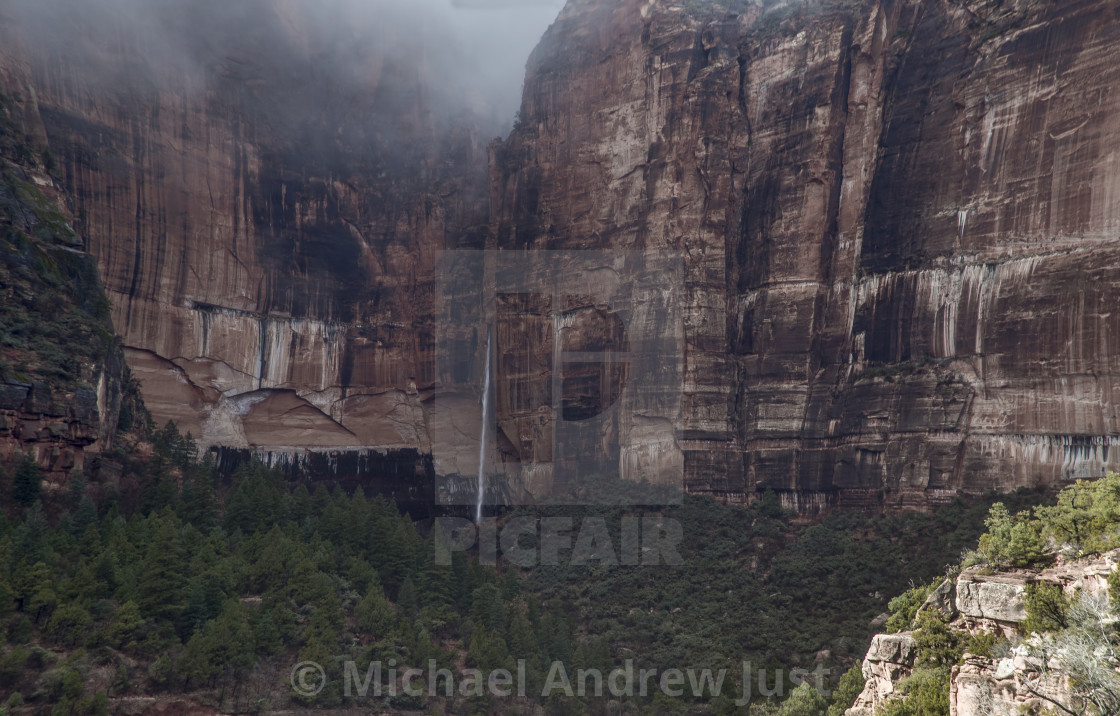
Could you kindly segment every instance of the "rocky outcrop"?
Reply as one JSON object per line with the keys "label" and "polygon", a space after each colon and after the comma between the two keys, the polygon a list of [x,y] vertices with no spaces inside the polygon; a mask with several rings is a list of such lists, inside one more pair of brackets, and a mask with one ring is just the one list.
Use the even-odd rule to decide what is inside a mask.
{"label": "rocky outcrop", "polygon": [[[993,716],[1010,716],[1024,713],[1043,712],[1052,705],[1027,688],[1023,677],[1036,674],[1040,665],[1037,659],[1030,656],[1030,648],[1023,646],[1015,650],[1011,656],[996,660],[974,657],[966,657],[964,664],[954,669],[950,693],[950,715],[955,716],[966,716],[970,714],[989,714]],[[1069,684],[1059,675],[1052,675],[1039,685],[1036,678],[1031,680],[1036,689],[1041,688],[1047,694],[1065,704],[1070,702]]]}
{"label": "rocky outcrop", "polygon": [[[17,103],[30,145],[51,148],[87,249],[98,261],[131,367],[158,422],[171,418],[206,444],[294,453],[311,448],[432,450],[433,441],[448,441],[464,456],[452,469],[471,475],[479,425],[476,395],[447,404],[455,434],[434,429],[432,397],[440,382],[432,324],[435,253],[442,248],[639,250],[682,256],[680,311],[672,329],[682,344],[679,402],[629,402],[611,435],[624,435],[619,471],[652,474],[682,468],[687,489],[741,502],[773,488],[789,507],[809,512],[832,505],[926,507],[966,494],[1063,483],[1120,466],[1115,334],[1120,330],[1119,106],[1114,49],[1120,36],[1114,3],[957,0],[791,3],[571,0],[530,59],[518,125],[487,154],[477,123],[447,121],[443,106],[470,106],[461,89],[393,29],[326,12],[364,41],[335,42],[303,4],[256,2],[212,10],[205,33],[185,33],[191,15],[172,10],[157,19],[177,42],[155,54],[129,23],[96,23],[82,3],[50,0],[83,31],[60,43],[33,42],[17,3],[0,3],[0,89]],[[537,473],[554,435],[548,341],[520,335],[496,361],[498,453],[533,493],[552,489]],[[564,386],[578,410],[610,401],[623,377],[584,374]],[[459,367],[479,375],[487,332],[476,330],[454,346]],[[590,337],[567,331],[574,351]]]}
{"label": "rocky outcrop", "polygon": [[[1108,604],[1108,575],[1117,570],[1120,549],[1099,556],[1076,559],[1058,558],[1053,566],[1042,569],[995,570],[976,567],[965,568],[954,580],[947,580],[930,595],[922,609],[936,609],[948,620],[950,629],[963,634],[996,634],[1011,640],[1003,651],[982,656],[965,652],[960,664],[953,667],[949,685],[950,713],[954,716],[988,715],[997,716],[1031,713],[1053,707],[1054,701],[1077,709],[1068,673],[1063,670],[1063,651],[1052,647],[1053,634],[1031,634],[1023,637],[1021,626],[1028,616],[1023,599],[1028,584],[1047,583],[1058,586],[1071,602],[1087,597]],[[848,712],[848,716],[871,716],[890,699],[905,697],[899,690],[900,682],[913,673],[918,650],[910,631],[897,634],[881,634],[874,636],[862,666],[866,686]],[[1110,625],[1115,617],[1107,613],[1103,620]]]}
{"label": "rocky outcrop", "polygon": [[14,381],[0,384],[0,455],[9,458],[16,452],[29,452],[46,471],[48,479],[54,482],[65,481],[72,471],[82,469],[88,452],[99,452],[104,445],[101,426],[108,421],[96,391],[89,388],[76,388],[69,392],[54,391],[49,383],[39,381],[29,384]]}
{"label": "rocky outcrop", "polygon": [[965,570],[956,581],[955,607],[965,617],[977,620],[989,620],[993,622],[1015,624],[1023,621],[1027,617],[1023,601],[1023,594],[1028,580],[1026,574],[1017,572],[986,574],[979,568],[971,568]]}
{"label": "rocky outcrop", "polygon": [[863,663],[862,670],[866,685],[855,703],[847,712],[848,716],[873,716],[878,705],[895,697],[895,684],[912,673],[914,662],[915,641],[909,633],[875,635]]}

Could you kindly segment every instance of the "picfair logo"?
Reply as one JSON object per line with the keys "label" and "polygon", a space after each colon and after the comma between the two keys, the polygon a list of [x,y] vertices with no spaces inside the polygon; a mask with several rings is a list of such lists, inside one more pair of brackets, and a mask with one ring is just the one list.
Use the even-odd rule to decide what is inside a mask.
{"label": "picfair logo", "polygon": [[432,408],[432,448],[440,504],[528,504],[532,503],[661,505],[678,503],[683,490],[684,456],[677,433],[683,393],[683,258],[672,252],[608,251],[447,251],[437,258],[435,289],[435,392]]}

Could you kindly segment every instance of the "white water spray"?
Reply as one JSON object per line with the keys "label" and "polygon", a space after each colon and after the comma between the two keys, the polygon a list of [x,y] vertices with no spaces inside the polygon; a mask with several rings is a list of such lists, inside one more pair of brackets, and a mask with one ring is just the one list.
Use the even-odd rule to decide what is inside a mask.
{"label": "white water spray", "polygon": [[485,476],[484,467],[487,439],[491,362],[491,335],[488,327],[487,338],[487,346],[485,362],[485,373],[482,397],[482,421],[479,452],[478,489],[476,512],[476,523],[481,523],[485,488]]}

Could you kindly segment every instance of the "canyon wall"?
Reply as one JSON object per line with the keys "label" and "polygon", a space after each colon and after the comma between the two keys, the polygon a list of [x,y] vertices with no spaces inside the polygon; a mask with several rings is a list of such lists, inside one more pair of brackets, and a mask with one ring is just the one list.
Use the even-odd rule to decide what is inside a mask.
{"label": "canyon wall", "polygon": [[767,10],[738,2],[728,10],[700,3],[572,0],[531,58],[519,126],[497,150],[491,183],[493,240],[504,249],[612,248],[680,251],[686,258],[684,403],[676,426],[688,490],[744,499],[770,487],[799,509],[829,503],[923,506],[966,493],[1056,484],[1118,466],[1117,347],[1110,341],[1120,327],[1120,197],[1116,167],[1120,146],[1117,6],[1113,3],[942,2],[790,3]]}
{"label": "canyon wall", "polygon": [[[27,124],[27,106],[4,97],[0,103],[0,458],[16,465],[25,457],[38,464],[48,492],[65,487],[74,473],[95,474],[96,455],[114,446],[118,425],[126,422],[136,400],[119,343],[113,335],[109,303],[99,279],[97,264],[73,229],[73,218],[66,209],[64,195],[50,175],[51,156],[30,151],[20,127],[41,133],[42,125]],[[12,489],[13,500],[20,499]]]}
{"label": "canyon wall", "polygon": [[[86,249],[97,259],[130,366],[158,423],[170,419],[206,444],[285,455],[316,451],[432,450],[434,440],[431,398],[439,386],[433,319],[434,266],[440,249],[664,251],[682,257],[681,312],[673,332],[682,338],[681,391],[669,417],[673,445],[644,434],[634,415],[619,418],[630,448],[682,467],[687,489],[738,502],[771,488],[798,510],[834,504],[923,507],[966,493],[1058,484],[1120,466],[1117,363],[1120,355],[1120,191],[1120,8],[1103,0],[1040,4],[1017,0],[880,0],[864,2],[767,3],[648,0],[571,0],[530,58],[519,120],[507,139],[491,145],[466,93],[418,48],[425,43],[377,24],[357,24],[344,40],[322,31],[298,1],[201,6],[205,14],[167,11],[150,37],[121,21],[95,34],[79,2],[55,0],[68,44],[34,41],[17,3],[0,1],[0,90],[27,111],[28,143],[51,152]],[[512,472],[549,454],[550,419],[529,396],[547,395],[549,365],[526,368],[523,347],[495,357],[500,455]],[[465,456],[478,431],[477,395],[454,402]],[[573,384],[575,404],[602,402],[619,388],[593,377]],[[480,374],[485,330],[470,335],[451,358]],[[166,53],[150,45],[168,37],[189,38]]]}
{"label": "canyon wall", "polygon": [[147,10],[142,23],[109,3],[52,2],[49,9],[29,13],[17,3],[0,5],[2,89],[27,106],[44,133],[29,140],[51,150],[87,250],[97,258],[130,365],[158,424],[171,419],[206,445],[283,449],[380,447],[430,450],[419,401],[430,383],[432,253],[446,244],[480,242],[485,228],[485,144],[469,100],[424,57],[424,26],[405,37],[392,23],[355,15],[353,3],[248,2],[229,7],[203,1]]}

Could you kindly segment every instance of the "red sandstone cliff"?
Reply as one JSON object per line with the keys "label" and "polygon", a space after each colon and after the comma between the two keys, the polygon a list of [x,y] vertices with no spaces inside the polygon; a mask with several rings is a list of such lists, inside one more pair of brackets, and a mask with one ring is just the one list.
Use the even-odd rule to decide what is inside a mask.
{"label": "red sandstone cliff", "polygon": [[944,2],[787,3],[767,11],[739,2],[726,12],[709,3],[572,0],[531,59],[520,125],[501,148],[492,187],[494,241],[504,247],[675,249],[687,255],[685,403],[677,425],[689,489],[741,498],[771,486],[799,503],[887,501],[923,505],[959,493],[1058,483],[1120,466],[1115,339],[1120,323],[1120,195],[1118,191],[1120,10],[1114,3]]}
{"label": "red sandstone cliff", "polygon": [[[139,36],[131,18],[100,16],[105,6],[59,0],[51,12],[58,25],[38,29],[13,6],[0,6],[2,90],[29,109],[28,126],[46,130],[32,141],[50,147],[61,170],[80,232],[101,269],[129,362],[158,423],[171,419],[205,443],[242,447],[428,447],[418,392],[429,382],[431,256],[438,247],[471,241],[472,224],[484,227],[485,142],[469,116],[452,124],[442,106],[465,102],[413,48],[424,46],[423,37],[398,35],[399,28],[366,20],[340,39],[337,29],[358,18],[318,18],[351,6],[282,2],[176,4],[157,12],[149,7],[152,37]],[[180,44],[169,50],[152,46],[169,36]],[[52,31],[69,43],[43,42]]]}
{"label": "red sandstone cliff", "polygon": [[[207,443],[284,450],[366,447],[430,449],[433,437],[427,399],[434,384],[431,287],[434,253],[443,247],[669,249],[685,255],[684,391],[667,460],[683,459],[687,488],[739,500],[770,487],[805,507],[826,502],[924,505],[962,492],[1056,483],[1120,466],[1115,336],[1120,328],[1120,92],[1120,20],[1115,3],[933,0],[757,4],[628,0],[571,0],[530,60],[519,126],[492,153],[487,221],[484,136],[433,111],[434,99],[467,105],[406,38],[372,27],[355,28],[353,42],[324,44],[297,3],[253,3],[219,32],[147,67],[144,37],[87,38],[81,67],[63,61],[76,50],[29,43],[10,3],[0,3],[0,88],[27,108],[59,164],[79,230],[100,265],[130,364],[158,421],[171,418]],[[523,429],[534,409],[499,403],[506,456],[531,461],[544,431]],[[507,375],[498,395],[517,394],[511,383],[548,380]],[[162,20],[187,36],[187,15]]]}

